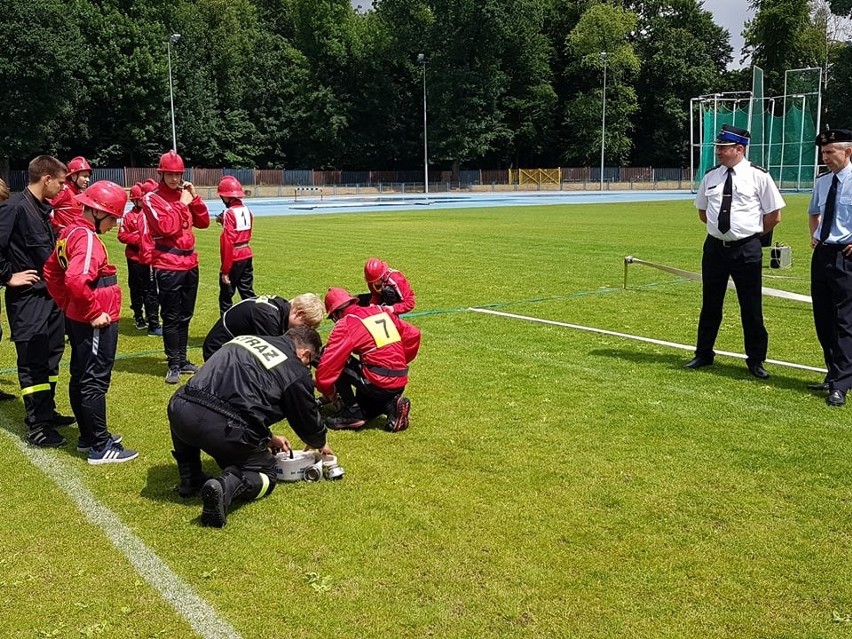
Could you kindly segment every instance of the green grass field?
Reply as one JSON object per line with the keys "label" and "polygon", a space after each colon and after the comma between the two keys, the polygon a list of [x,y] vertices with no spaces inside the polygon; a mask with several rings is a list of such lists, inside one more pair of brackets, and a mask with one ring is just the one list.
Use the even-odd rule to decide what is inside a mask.
{"label": "green grass field", "polygon": [[[133,330],[127,298],[109,404],[111,426],[141,458],[120,466],[90,467],[71,444],[47,453],[68,481],[82,484],[245,639],[304,638],[702,637],[849,637],[852,632],[849,409],[831,409],[804,385],[821,379],[820,374],[769,365],[768,383],[749,377],[743,361],[720,356],[712,369],[682,370],[691,352],[606,336],[468,312],[466,307],[499,304],[499,310],[684,343],[694,343],[701,286],[646,267],[631,266],[629,290],[621,289],[624,255],[698,272],[704,230],[690,202],[482,209],[256,219],[256,290],[290,296],[335,285],[361,291],[363,259],[376,253],[407,274],[419,304],[410,320],[423,330],[423,346],[411,372],[411,430],[394,435],[377,428],[329,435],[347,475],[342,482],[280,485],[270,497],[238,508],[222,531],[199,527],[200,501],[177,498],[165,406],[174,388],[166,385],[162,342]],[[0,424],[15,437],[0,437],[0,637],[194,637],[191,626],[78,509],[63,489],[14,445],[22,433],[20,403],[5,404]],[[808,304],[767,298],[764,307],[772,358],[819,367],[822,363]],[[793,269],[766,271],[765,285],[808,294],[809,259],[805,196],[792,196],[775,238],[793,246]],[[190,336],[197,347],[217,315],[218,231],[198,232],[202,282]],[[738,308],[731,292],[717,349],[743,352]],[[14,348],[5,340],[0,350],[1,388],[15,389]],[[125,280],[123,253],[112,235],[107,244]],[[58,395],[64,413],[69,410],[64,386]]]}

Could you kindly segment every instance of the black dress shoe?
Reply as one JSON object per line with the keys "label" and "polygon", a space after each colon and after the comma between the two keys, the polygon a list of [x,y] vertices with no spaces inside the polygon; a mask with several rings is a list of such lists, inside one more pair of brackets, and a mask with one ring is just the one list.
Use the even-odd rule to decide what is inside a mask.
{"label": "black dress shoe", "polygon": [[770,377],[769,373],[765,370],[761,364],[756,364],[748,367],[751,374],[756,378],[764,380]]}
{"label": "black dress shoe", "polygon": [[846,395],[845,391],[839,390],[832,390],[826,400],[827,405],[832,406],[840,407],[845,405],[846,399]]}
{"label": "black dress shoe", "polygon": [[807,387],[808,390],[817,391],[829,391],[829,385],[826,381],[822,383],[812,384],[808,384]]}
{"label": "black dress shoe", "polygon": [[714,360],[701,357],[694,357],[691,361],[684,365],[684,368],[689,369],[696,369],[712,365]]}

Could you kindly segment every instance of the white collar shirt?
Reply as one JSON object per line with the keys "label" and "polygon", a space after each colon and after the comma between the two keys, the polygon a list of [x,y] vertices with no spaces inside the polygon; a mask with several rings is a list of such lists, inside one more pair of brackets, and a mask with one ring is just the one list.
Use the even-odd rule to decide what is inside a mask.
{"label": "white collar shirt", "polygon": [[[826,244],[852,244],[852,164],[848,164],[836,174],[839,181],[836,194],[834,220]],[[811,215],[823,215],[834,173],[829,172],[817,178],[807,212]],[[818,240],[820,236],[823,221],[822,217],[813,237]]]}
{"label": "white collar shirt", "polygon": [[728,172],[728,167],[720,165],[708,171],[700,183],[695,200],[695,205],[697,209],[706,211],[707,230],[710,235],[720,240],[735,241],[763,233],[763,216],[784,208],[785,202],[769,173],[760,168],[756,168],[748,160],[744,159],[732,168],[732,193],[729,231],[722,233],[718,228],[719,212],[721,207],[724,187]]}

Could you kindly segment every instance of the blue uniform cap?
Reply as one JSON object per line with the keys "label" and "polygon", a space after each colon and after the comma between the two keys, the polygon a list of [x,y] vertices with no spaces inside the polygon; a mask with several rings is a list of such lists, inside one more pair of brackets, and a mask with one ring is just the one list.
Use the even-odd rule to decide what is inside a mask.
{"label": "blue uniform cap", "polygon": [[739,145],[747,146],[750,141],[750,134],[748,130],[743,129],[727,124],[723,124],[722,129],[718,134],[714,144],[720,146],[741,144]]}

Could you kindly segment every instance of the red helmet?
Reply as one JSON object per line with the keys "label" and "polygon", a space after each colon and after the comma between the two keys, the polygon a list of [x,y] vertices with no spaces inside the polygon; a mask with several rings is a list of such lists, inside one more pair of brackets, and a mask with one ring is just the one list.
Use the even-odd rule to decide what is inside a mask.
{"label": "red helmet", "polygon": [[183,173],[185,170],[183,159],[173,150],[171,150],[161,156],[157,170],[160,173]]}
{"label": "red helmet", "polygon": [[335,312],[345,307],[351,303],[357,302],[357,298],[350,293],[346,289],[333,287],[328,289],[325,298],[325,305],[326,311],[329,317]]}
{"label": "red helmet", "polygon": [[237,178],[233,176],[225,176],[219,181],[217,192],[220,197],[239,198],[244,198],[245,194],[241,184]]}
{"label": "red helmet", "polygon": [[77,173],[84,171],[92,171],[92,168],[85,158],[81,156],[77,156],[70,160],[67,165],[67,177],[71,177]]}
{"label": "red helmet", "polygon": [[129,195],[130,200],[140,199],[143,195],[143,187],[142,183],[138,182],[131,187]]}
{"label": "red helmet", "polygon": [[124,188],[113,182],[106,180],[101,180],[91,185],[83,192],[75,197],[76,201],[82,205],[105,213],[116,218],[122,217],[128,198]]}
{"label": "red helmet", "polygon": [[386,274],[389,268],[387,263],[384,262],[378,258],[372,257],[366,261],[364,268],[364,275],[366,283],[378,282]]}
{"label": "red helmet", "polygon": [[141,184],[143,195],[151,192],[155,190],[158,186],[158,182],[152,178],[148,178],[145,182]]}

